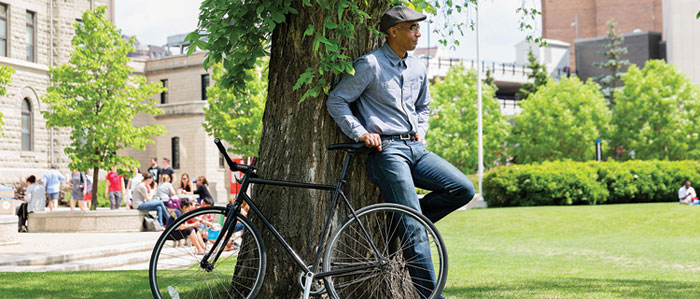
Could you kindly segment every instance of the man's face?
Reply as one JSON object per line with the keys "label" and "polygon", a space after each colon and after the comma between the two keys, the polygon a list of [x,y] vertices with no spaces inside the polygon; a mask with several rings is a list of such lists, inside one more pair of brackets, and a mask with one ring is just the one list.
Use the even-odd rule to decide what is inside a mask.
{"label": "man's face", "polygon": [[157,165],[157,160],[153,159],[151,159],[151,163],[152,167],[153,165]]}
{"label": "man's face", "polygon": [[163,165],[168,166],[169,164],[170,163],[166,160],[163,160]]}
{"label": "man's face", "polygon": [[407,22],[400,23],[396,25],[389,29],[391,37],[395,43],[407,51],[411,51],[415,49],[418,43],[418,39],[421,35],[420,31],[420,27],[417,21]]}
{"label": "man's face", "polygon": [[691,182],[687,181],[685,183],[685,187],[688,188],[692,187],[691,186]]}

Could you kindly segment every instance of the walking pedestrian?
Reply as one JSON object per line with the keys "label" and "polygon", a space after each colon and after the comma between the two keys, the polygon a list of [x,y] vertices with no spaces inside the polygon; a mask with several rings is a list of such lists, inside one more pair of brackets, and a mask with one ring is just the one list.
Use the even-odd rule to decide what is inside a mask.
{"label": "walking pedestrian", "polygon": [[123,176],[117,175],[117,167],[111,167],[111,171],[107,175],[107,185],[105,189],[105,198],[109,200],[110,204],[110,209],[115,210],[121,206],[122,190],[124,190]]}
{"label": "walking pedestrian", "polygon": [[58,207],[58,201],[60,194],[60,187],[61,183],[66,179],[61,173],[56,170],[56,164],[51,164],[49,169],[44,175],[41,181],[45,186],[45,190],[48,195],[49,202],[48,206],[51,213]]}

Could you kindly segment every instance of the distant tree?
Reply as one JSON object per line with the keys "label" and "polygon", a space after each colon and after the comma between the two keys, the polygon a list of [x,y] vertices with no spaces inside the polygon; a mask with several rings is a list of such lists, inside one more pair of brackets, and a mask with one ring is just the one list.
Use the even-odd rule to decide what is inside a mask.
{"label": "distant tree", "polygon": [[[213,64],[213,78],[216,83],[207,90],[209,104],[205,110],[205,122],[202,124],[209,135],[219,138],[229,144],[231,151],[244,157],[254,157],[258,155],[262,128],[262,119],[267,91],[267,79],[268,59],[260,59],[257,68],[245,70],[249,78],[244,85],[228,88],[223,86],[221,79],[226,71],[221,63]],[[239,87],[240,91],[237,95],[230,89]]]}
{"label": "distant tree", "polygon": [[611,144],[619,151],[618,157],[623,160],[632,159],[650,159],[671,160],[700,159],[700,92],[698,86],[694,85],[691,80],[673,65],[666,63],[662,60],[649,60],[641,70],[635,65],[630,66],[627,73],[622,78],[625,87],[616,94],[616,105],[613,109],[612,123],[614,128],[611,140]]}
{"label": "distant tree", "polygon": [[527,99],[529,95],[533,94],[542,86],[546,85],[549,79],[546,69],[546,65],[539,63],[531,48],[528,53],[528,66],[529,72],[527,76],[528,78],[528,82],[522,84],[520,89],[516,93],[516,98],[520,100]]}
{"label": "distant tree", "polygon": [[513,156],[516,163],[526,163],[570,159],[576,161],[586,161],[595,159],[595,140],[607,133],[610,119],[610,111],[606,106],[598,85],[590,80],[584,84],[576,77],[563,78],[558,82],[551,80],[534,94],[530,95],[528,100],[520,102],[523,111],[513,118],[514,126],[509,141],[509,154]]}
{"label": "distant tree", "polygon": [[[429,121],[430,129],[427,134],[426,139],[428,148],[454,165],[464,173],[473,173],[478,169],[477,142],[477,74],[473,71],[467,72],[463,66],[453,66],[443,80],[437,79],[431,87],[431,116]],[[484,160],[487,166],[492,166],[502,155],[505,149],[504,142],[510,126],[500,112],[498,101],[495,97],[495,90],[490,84],[484,84],[482,92],[484,135]]]}
{"label": "distant tree", "polygon": [[602,75],[596,78],[596,79],[601,86],[601,90],[611,109],[615,104],[615,91],[619,89],[622,85],[621,79],[624,74],[624,71],[630,64],[629,60],[623,59],[621,57],[629,52],[624,45],[624,37],[615,30],[616,23],[612,21],[608,21],[606,24],[609,30],[607,35],[608,43],[609,44],[603,45],[604,51],[599,51],[600,55],[607,59],[607,61],[601,62],[594,62],[594,65],[606,71],[607,75]]}
{"label": "distant tree", "polygon": [[[7,91],[6,87],[10,82],[11,84],[11,79],[12,75],[16,72],[10,67],[5,65],[0,65],[0,96],[5,96]],[[3,134],[3,130],[2,128],[4,124],[3,119],[3,115],[0,111],[0,136],[4,135]]]}
{"label": "distant tree", "polygon": [[[157,125],[137,127],[132,124],[134,116],[140,113],[157,114],[162,112],[156,107],[157,103],[152,96],[166,90],[157,81],[147,85],[145,77],[133,75],[133,68],[127,65],[129,61],[127,53],[134,51],[133,37],[128,41],[121,39],[121,32],[104,15],[106,7],[102,6],[92,11],[87,11],[82,14],[82,23],[74,23],[76,34],[72,40],[73,50],[69,63],[50,69],[51,80],[55,85],[48,88],[47,93],[42,100],[50,105],[50,109],[42,112],[48,127],[62,127],[71,128],[71,145],[64,150],[71,159],[70,168],[85,171],[93,168],[93,194],[97,195],[99,169],[107,169],[113,166],[129,168],[139,165],[132,157],[116,155],[118,150],[131,147],[142,151],[147,143],[153,143],[151,136],[164,134],[164,128]],[[93,210],[97,205],[97,196],[93,196]]]}

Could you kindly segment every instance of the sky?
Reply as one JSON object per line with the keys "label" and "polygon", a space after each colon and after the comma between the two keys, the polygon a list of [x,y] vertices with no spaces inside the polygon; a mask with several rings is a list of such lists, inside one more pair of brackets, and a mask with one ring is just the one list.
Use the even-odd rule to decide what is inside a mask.
{"label": "sky", "polygon": [[[123,34],[135,35],[141,43],[163,46],[166,42],[167,36],[191,32],[197,25],[198,10],[201,0],[115,0],[115,25],[122,30]],[[482,60],[508,63],[515,61],[515,44],[525,39],[527,34],[535,34],[539,36],[541,29],[541,21],[537,21],[536,31],[518,31],[519,15],[514,11],[524,3],[529,7],[535,5],[540,9],[540,1],[532,0],[480,0],[481,9],[480,16],[480,52]],[[460,45],[448,50],[453,58],[475,59],[476,55],[476,40],[475,33],[466,27],[464,36],[459,36]],[[419,41],[419,47],[426,47],[430,39],[430,46],[437,46],[440,37],[434,33],[428,34],[426,22],[421,24],[422,36]],[[475,12],[464,12],[461,16],[450,16],[465,23],[474,18]],[[436,24],[444,21],[444,16],[433,17]],[[431,31],[437,26],[433,25]]]}

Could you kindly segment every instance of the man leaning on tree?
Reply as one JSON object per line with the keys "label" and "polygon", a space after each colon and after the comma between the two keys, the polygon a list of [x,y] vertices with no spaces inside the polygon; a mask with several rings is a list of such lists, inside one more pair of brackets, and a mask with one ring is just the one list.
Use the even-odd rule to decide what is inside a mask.
{"label": "man leaning on tree", "polygon": [[[376,150],[370,153],[366,160],[366,168],[372,182],[378,186],[386,202],[402,204],[421,212],[434,223],[470,201],[474,195],[473,183],[454,166],[424,147],[424,137],[428,129],[428,123],[430,98],[426,70],[422,62],[407,53],[416,48],[421,33],[419,22],[425,20],[426,16],[404,6],[394,6],[385,11],[380,20],[380,30],[386,34],[386,41],[383,46],[354,61],[355,75],[346,74],[330,94],[326,104],[329,112],[343,132],[352,139]],[[430,249],[426,242],[418,242],[426,232],[421,229],[410,234],[408,243],[414,247],[403,249],[404,256],[416,256],[418,260],[428,261],[427,267],[408,267],[413,283],[422,298],[427,298],[435,287],[435,274],[430,261]],[[419,200],[414,187],[433,191]],[[355,116],[350,107],[353,102],[357,112]]]}

